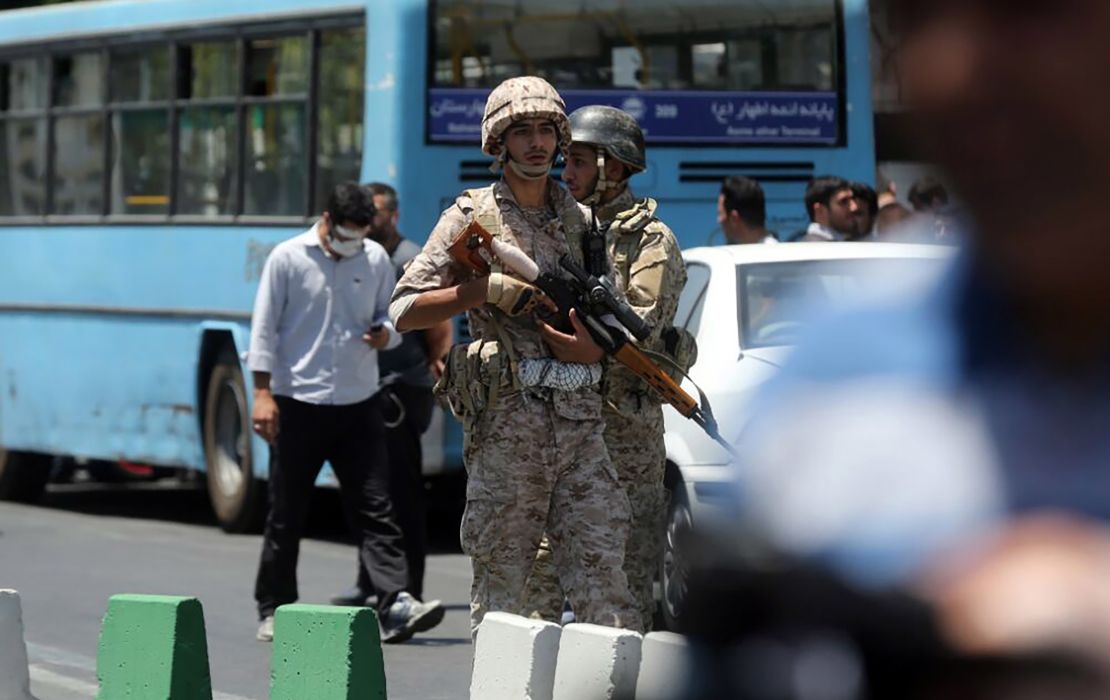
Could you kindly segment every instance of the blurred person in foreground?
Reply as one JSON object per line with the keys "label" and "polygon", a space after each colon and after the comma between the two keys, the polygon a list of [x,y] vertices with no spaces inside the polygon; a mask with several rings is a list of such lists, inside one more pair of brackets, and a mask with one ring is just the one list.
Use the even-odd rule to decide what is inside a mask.
{"label": "blurred person in foreground", "polygon": [[778,239],[766,229],[766,204],[763,189],[756,180],[740,176],[726,177],[722,184],[717,203],[718,214],[717,219],[728,244],[779,243]]}
{"label": "blurred person in foreground", "polygon": [[[417,600],[422,600],[427,546],[426,507],[424,491],[422,437],[431,422],[434,405],[432,386],[442,374],[444,359],[453,341],[452,321],[447,319],[426,329],[403,334],[398,347],[380,352],[381,399],[390,476],[390,495],[397,522],[401,529],[408,568],[408,590]],[[420,246],[403,237],[396,226],[400,215],[397,191],[387,184],[375,182],[365,186],[372,198],[376,214],[369,236],[386,250],[398,280],[403,275],[405,267],[421,250]],[[333,597],[330,602],[341,605],[376,605],[369,573],[360,561],[355,587]]]}
{"label": "blurred person in foreground", "polygon": [[[757,401],[738,463],[746,534],[777,556],[833,573],[857,594],[894,595],[916,612],[892,619],[882,636],[889,651],[920,631],[957,658],[1025,660],[1009,668],[1020,676],[1035,660],[1059,656],[1080,662],[1087,673],[1065,674],[1057,687],[1021,687],[1022,697],[1107,697],[1110,655],[1110,416],[1110,240],[1103,220],[1110,183],[1110,93],[1105,89],[1104,68],[1110,60],[1110,4],[1102,0],[1003,2],[988,0],[891,0],[887,3],[903,35],[900,65],[924,145],[947,168],[974,218],[960,260],[940,288],[914,301],[893,302],[844,315],[817,329]],[[793,604],[781,612],[816,617],[847,606]],[[852,633],[855,644],[877,630],[861,623]],[[924,664],[925,654],[908,653],[905,669]],[[1032,172],[1041,176],[1034,196],[1025,185]],[[876,602],[859,619],[884,613]],[[1084,95],[1084,109],[1073,108],[1075,95]],[[1013,687],[987,697],[1013,697]]]}
{"label": "blurred person in foreground", "polygon": [[811,222],[801,240],[817,242],[843,241],[856,235],[857,226],[856,215],[858,204],[850,182],[839,177],[831,176],[821,176],[810,181],[805,194],[805,205]]}

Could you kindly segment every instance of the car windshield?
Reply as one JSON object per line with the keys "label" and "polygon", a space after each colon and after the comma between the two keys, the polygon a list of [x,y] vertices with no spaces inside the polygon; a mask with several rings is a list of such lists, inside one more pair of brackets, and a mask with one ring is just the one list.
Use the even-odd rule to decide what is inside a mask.
{"label": "car windshield", "polygon": [[794,345],[808,320],[825,311],[838,309],[850,304],[887,299],[921,289],[938,274],[944,263],[943,258],[884,258],[796,261],[737,265],[739,331],[741,347],[748,348]]}

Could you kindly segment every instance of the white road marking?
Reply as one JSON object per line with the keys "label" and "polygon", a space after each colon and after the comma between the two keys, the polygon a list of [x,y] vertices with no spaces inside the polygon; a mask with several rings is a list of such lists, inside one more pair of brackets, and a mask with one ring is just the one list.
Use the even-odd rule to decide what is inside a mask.
{"label": "white road marking", "polygon": [[[67,667],[95,674],[95,660],[88,657],[61,649],[37,644],[27,643],[28,653],[32,661]],[[37,683],[86,696],[91,699],[95,697],[98,691],[97,684],[55,672],[46,668],[39,663],[31,663],[29,669],[31,680]],[[212,700],[254,700],[239,695],[214,691]]]}

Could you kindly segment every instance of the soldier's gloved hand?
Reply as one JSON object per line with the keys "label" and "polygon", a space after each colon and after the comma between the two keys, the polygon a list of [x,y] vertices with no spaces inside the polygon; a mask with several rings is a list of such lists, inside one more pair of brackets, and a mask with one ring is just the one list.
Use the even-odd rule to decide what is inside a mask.
{"label": "soldier's gloved hand", "polygon": [[510,317],[530,313],[543,303],[545,298],[542,291],[532,285],[510,276],[499,273],[491,273],[488,280],[487,295],[486,302],[496,306]]}

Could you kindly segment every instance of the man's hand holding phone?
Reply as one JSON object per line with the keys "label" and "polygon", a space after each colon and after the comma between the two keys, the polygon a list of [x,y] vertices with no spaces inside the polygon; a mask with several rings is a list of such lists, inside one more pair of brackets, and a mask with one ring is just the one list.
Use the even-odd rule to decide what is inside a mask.
{"label": "man's hand holding phone", "polygon": [[363,336],[363,340],[371,347],[378,350],[383,349],[387,344],[389,340],[389,331],[380,323],[371,326],[368,333]]}

